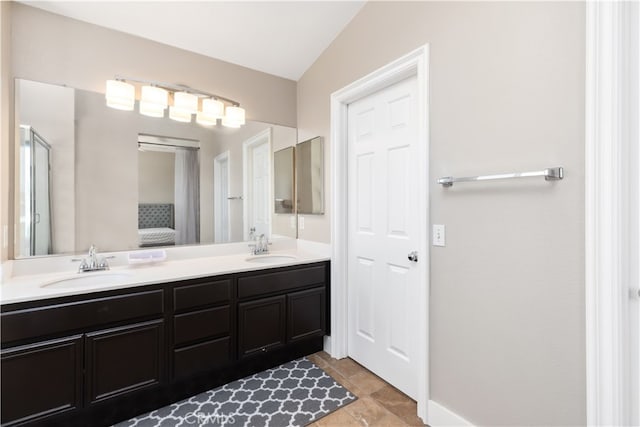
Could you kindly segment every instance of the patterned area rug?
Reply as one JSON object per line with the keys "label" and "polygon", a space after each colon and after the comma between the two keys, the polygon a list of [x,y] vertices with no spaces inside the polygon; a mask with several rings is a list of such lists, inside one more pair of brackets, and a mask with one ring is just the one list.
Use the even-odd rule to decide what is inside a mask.
{"label": "patterned area rug", "polygon": [[355,396],[305,357],[236,381],[118,424],[115,427],[126,427],[231,426],[271,426],[275,427],[296,426],[304,426],[343,406],[356,400]]}

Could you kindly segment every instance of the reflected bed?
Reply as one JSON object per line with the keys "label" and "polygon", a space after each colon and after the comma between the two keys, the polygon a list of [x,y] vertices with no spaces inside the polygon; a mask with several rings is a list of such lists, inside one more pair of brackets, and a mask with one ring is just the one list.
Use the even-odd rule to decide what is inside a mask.
{"label": "reflected bed", "polygon": [[142,247],[175,245],[174,204],[146,203],[144,204],[139,204],[138,211],[138,224],[139,246]]}

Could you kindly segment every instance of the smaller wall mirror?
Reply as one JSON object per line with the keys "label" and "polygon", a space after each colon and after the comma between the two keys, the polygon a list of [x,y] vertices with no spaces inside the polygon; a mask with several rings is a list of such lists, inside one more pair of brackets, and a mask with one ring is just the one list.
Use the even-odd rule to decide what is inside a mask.
{"label": "smaller wall mirror", "polygon": [[290,214],[294,213],[294,155],[295,149],[293,146],[274,152],[274,212],[278,214]]}
{"label": "smaller wall mirror", "polygon": [[297,214],[324,214],[324,178],[323,141],[322,137],[316,137],[314,138],[297,144],[295,153]]}

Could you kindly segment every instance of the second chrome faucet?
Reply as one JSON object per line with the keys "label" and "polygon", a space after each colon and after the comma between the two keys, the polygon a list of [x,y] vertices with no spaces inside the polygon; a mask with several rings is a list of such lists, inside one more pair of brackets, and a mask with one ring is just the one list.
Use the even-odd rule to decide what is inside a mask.
{"label": "second chrome faucet", "polygon": [[249,244],[251,254],[256,255],[265,254],[269,252],[269,243],[268,239],[264,234],[260,234],[255,236],[254,243]]}

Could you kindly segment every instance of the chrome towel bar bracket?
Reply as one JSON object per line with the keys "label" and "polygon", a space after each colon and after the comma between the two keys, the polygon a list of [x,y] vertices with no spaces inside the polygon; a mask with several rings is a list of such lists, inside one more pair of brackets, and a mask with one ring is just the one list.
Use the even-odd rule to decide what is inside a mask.
{"label": "chrome towel bar bracket", "polygon": [[524,172],[509,173],[468,177],[442,177],[437,180],[437,183],[443,185],[443,187],[451,187],[454,183],[461,182],[472,182],[492,180],[506,179],[530,177],[544,177],[546,181],[555,180],[559,180],[563,179],[564,175],[563,167],[554,167],[552,168],[548,168],[540,171]]}

